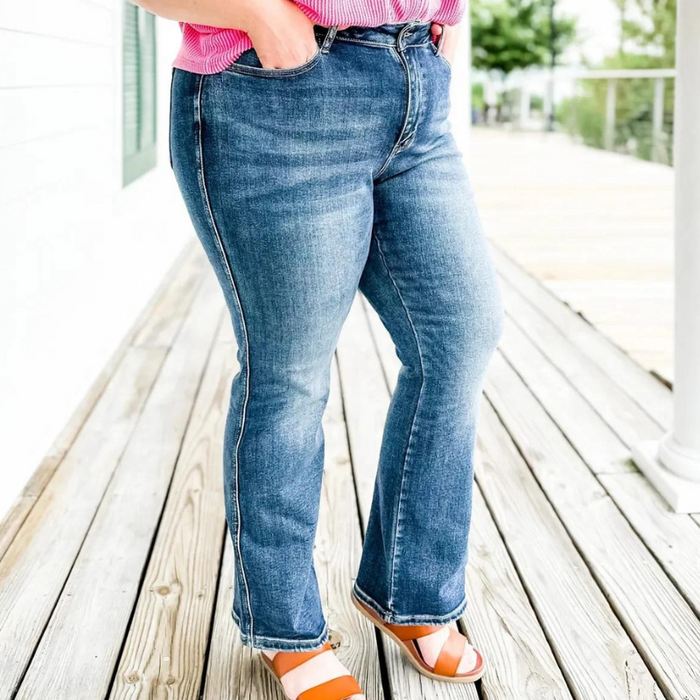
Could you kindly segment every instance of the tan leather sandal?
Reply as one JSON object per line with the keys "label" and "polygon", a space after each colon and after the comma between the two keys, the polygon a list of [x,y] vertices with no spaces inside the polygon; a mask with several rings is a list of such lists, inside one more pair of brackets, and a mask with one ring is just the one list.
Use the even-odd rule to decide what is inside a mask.
{"label": "tan leather sandal", "polygon": [[359,611],[378,628],[398,645],[415,668],[424,675],[434,680],[453,683],[472,683],[481,678],[485,670],[484,660],[478,650],[474,649],[477,661],[475,667],[467,673],[457,675],[457,671],[467,643],[467,639],[451,627],[449,635],[438,656],[435,666],[431,668],[423,659],[416,640],[439,631],[443,626],[418,625],[412,626],[390,624],[381,619],[371,608],[363,603],[353,593],[352,600]]}
{"label": "tan leather sandal", "polygon": [[[345,700],[355,695],[361,695],[363,692],[355,679],[352,675],[348,674],[327,681],[303,691],[291,700]],[[260,654],[266,666],[287,695],[281,680],[286,674],[306,663],[313,658],[327,652],[333,653],[328,642],[322,648],[306,652],[278,652],[272,660],[264,654]]]}

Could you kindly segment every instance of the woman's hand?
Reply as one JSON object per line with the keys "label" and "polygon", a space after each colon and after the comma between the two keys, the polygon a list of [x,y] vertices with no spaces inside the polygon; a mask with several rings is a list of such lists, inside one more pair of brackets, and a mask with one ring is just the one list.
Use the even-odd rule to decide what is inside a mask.
{"label": "woman's hand", "polygon": [[449,25],[443,25],[436,23],[432,23],[431,29],[435,42],[440,39],[441,34],[445,34],[442,45],[441,52],[445,59],[452,65],[454,65],[454,60],[459,39],[460,25],[451,26]]}
{"label": "woman's hand", "polygon": [[250,20],[240,27],[248,34],[263,68],[270,69],[285,69],[297,67],[309,61],[318,49],[312,22],[291,0],[255,0],[258,5],[257,10],[251,14]]}
{"label": "woman's hand", "polygon": [[307,62],[317,50],[312,21],[290,0],[201,0],[197,2],[190,0],[133,0],[134,3],[155,14],[165,18],[188,23],[243,30],[249,35],[263,68],[292,68]]}

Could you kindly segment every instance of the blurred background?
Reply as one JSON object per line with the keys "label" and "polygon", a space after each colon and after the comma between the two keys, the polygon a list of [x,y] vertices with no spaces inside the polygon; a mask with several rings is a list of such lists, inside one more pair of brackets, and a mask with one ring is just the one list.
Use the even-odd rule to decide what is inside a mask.
{"label": "blurred background", "polygon": [[[0,421],[3,426],[4,467],[0,473],[0,514],[8,507],[193,234],[169,169],[167,124],[171,62],[178,48],[179,28],[120,0],[0,2],[0,202],[2,246],[0,289],[3,359],[0,369]],[[675,0],[472,0],[471,144],[469,150],[470,166],[490,236],[651,370],[671,379],[671,231]],[[647,322],[643,331],[630,308],[644,300]],[[468,118],[454,124],[457,131],[469,132]],[[468,97],[469,87],[460,81],[453,89]]]}

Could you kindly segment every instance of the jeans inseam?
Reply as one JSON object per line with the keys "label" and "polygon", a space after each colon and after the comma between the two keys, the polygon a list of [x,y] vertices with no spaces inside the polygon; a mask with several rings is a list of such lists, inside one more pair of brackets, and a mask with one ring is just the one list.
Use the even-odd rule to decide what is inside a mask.
{"label": "jeans inseam", "polygon": [[196,116],[201,194],[204,200],[214,235],[215,242],[228,277],[236,302],[241,321],[245,346],[245,393],[236,446],[234,454],[235,472],[236,520],[236,550],[246,593],[246,599],[250,621],[249,635],[252,639],[254,633],[252,608],[250,592],[243,562],[241,547],[241,518],[239,476],[239,452],[246,421],[247,410],[250,393],[250,348],[246,323],[242,305],[229,260],[213,213],[206,183],[204,163],[203,131],[202,124],[202,96],[204,81],[206,76],[202,75],[199,81],[197,100]]}
{"label": "jeans inseam", "polygon": [[388,606],[393,610],[395,569],[400,531],[401,509],[404,493],[404,484],[407,464],[414,432],[415,423],[423,395],[425,379],[425,374],[422,355],[418,336],[407,306],[404,301],[398,286],[391,272],[376,232],[373,229],[372,234],[376,242],[379,255],[388,276],[396,292],[397,296],[405,314],[413,335],[418,355],[420,367],[420,385],[418,398],[411,422],[408,439],[401,470],[401,478],[399,488],[399,497],[397,511],[396,522],[393,539],[391,573]]}

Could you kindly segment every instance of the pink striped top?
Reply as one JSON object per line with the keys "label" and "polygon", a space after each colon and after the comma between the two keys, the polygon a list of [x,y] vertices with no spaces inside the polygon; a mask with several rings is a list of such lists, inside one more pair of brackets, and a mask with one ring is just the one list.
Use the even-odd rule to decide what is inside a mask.
{"label": "pink striped top", "polygon": [[[453,26],[461,20],[464,10],[465,0],[293,0],[314,23],[324,26],[338,25],[375,26],[412,21],[432,21]],[[183,39],[180,50],[173,65],[186,71],[202,74],[213,74],[223,70],[252,45],[246,33],[235,29],[223,29],[200,25],[181,23]]]}

